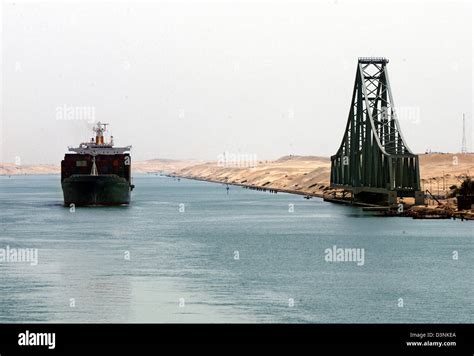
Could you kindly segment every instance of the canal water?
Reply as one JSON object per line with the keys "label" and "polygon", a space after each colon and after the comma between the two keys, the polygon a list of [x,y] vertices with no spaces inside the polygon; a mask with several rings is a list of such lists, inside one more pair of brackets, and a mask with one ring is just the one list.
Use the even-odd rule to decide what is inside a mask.
{"label": "canal water", "polygon": [[[139,175],[134,178],[135,187],[130,207],[94,207],[70,209],[63,207],[59,175],[0,177],[0,322],[206,322],[333,323],[470,323],[474,322],[474,245],[473,222],[446,220],[415,220],[408,218],[379,218],[357,208],[328,203],[316,198],[305,200],[302,196],[259,192],[231,186],[227,193],[225,185],[149,175]],[[19,261],[9,254],[28,250],[30,259]]]}

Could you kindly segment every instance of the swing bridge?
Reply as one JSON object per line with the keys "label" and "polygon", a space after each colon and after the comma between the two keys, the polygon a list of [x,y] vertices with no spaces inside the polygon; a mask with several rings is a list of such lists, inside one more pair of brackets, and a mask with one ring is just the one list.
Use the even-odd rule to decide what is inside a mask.
{"label": "swing bridge", "polygon": [[422,204],[424,195],[420,188],[419,158],[409,148],[402,134],[397,117],[387,70],[388,59],[376,57],[366,57],[358,59],[356,74],[349,114],[342,141],[338,151],[331,158],[331,168],[330,181],[331,187],[343,190],[343,196],[349,195],[352,202],[358,202],[390,205],[397,203],[397,197],[414,197],[416,204]]}

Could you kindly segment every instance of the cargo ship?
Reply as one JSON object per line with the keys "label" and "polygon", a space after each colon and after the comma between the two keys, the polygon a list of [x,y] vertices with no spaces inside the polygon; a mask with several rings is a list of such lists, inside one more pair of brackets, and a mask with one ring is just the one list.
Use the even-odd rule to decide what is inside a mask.
{"label": "cargo ship", "polygon": [[90,205],[126,205],[130,204],[131,192],[134,186],[131,182],[131,158],[130,154],[131,146],[121,147],[114,147],[113,136],[110,136],[109,142],[105,142],[104,135],[108,124],[99,122],[92,128],[95,135],[89,142],[80,143],[79,147],[68,147],[68,151],[61,163],[61,182],[65,205],[85,206]]}

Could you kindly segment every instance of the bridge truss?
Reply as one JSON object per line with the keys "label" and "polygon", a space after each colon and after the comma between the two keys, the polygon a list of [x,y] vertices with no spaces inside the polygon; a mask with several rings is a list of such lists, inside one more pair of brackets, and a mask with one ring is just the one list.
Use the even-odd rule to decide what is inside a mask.
{"label": "bridge truss", "polygon": [[349,115],[342,142],[336,154],[331,157],[331,175],[330,179],[332,188],[341,188],[352,193],[353,199],[370,202],[383,200],[390,204],[396,203],[397,197],[415,197],[416,203],[422,203],[423,195],[420,191],[419,161],[418,156],[412,153],[402,135],[397,117],[387,71],[388,60],[384,58],[359,58]]}

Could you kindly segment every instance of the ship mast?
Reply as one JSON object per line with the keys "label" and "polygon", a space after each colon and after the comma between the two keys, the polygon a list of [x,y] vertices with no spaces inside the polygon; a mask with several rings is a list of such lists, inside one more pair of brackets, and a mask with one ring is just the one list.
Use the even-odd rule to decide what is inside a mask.
{"label": "ship mast", "polygon": [[99,121],[93,128],[93,133],[94,131],[96,135],[95,138],[95,142],[98,146],[99,145],[105,144],[104,139],[104,133],[106,130],[106,126],[110,124],[106,123],[102,123]]}

